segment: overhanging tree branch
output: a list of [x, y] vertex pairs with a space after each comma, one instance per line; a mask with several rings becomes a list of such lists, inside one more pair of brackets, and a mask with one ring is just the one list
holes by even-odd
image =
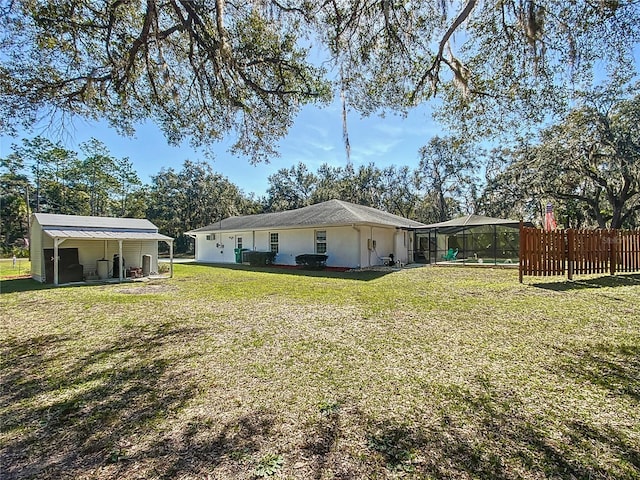
[[433, 89], [435, 93], [439, 79], [439, 72], [440, 64], [444, 62], [453, 70], [452, 65], [445, 60], [444, 55], [444, 50], [452, 35], [469, 16], [476, 4], [476, 0], [468, 0], [465, 6], [445, 33], [439, 44], [438, 50], [431, 65], [417, 83], [411, 96], [411, 102], [414, 102], [418, 93], [424, 86], [427, 80], [431, 81]]

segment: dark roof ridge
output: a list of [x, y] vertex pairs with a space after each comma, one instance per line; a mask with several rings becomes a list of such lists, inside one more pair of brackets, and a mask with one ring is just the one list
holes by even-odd
[[291, 227], [298, 227], [303, 228], [311, 226], [336, 225], [347, 225], [356, 223], [373, 224], [410, 228], [420, 227], [424, 224], [369, 206], [360, 205], [342, 200], [332, 199], [295, 209], [268, 213], [232, 217], [228, 217], [217, 222], [186, 232], [190, 234], [200, 232], [220, 230]]

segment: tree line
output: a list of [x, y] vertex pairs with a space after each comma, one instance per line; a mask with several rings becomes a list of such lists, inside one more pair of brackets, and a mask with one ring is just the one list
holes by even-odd
[[538, 136], [517, 138], [510, 147], [485, 149], [456, 137], [433, 137], [419, 150], [417, 167], [395, 166], [381, 168], [372, 163], [355, 167], [349, 163], [344, 166], [321, 165], [314, 173], [302, 162], [268, 176], [268, 189], [264, 197], [244, 192], [205, 162], [185, 160], [180, 169], [162, 168], [147, 185], [142, 183], [129, 158], [115, 158], [97, 138], [81, 144], [79, 154], [43, 137], [25, 139], [13, 145], [10, 154], [0, 160], [2, 239], [4, 252], [26, 247], [30, 212], [149, 218], [164, 233], [176, 238], [176, 252], [186, 252], [191, 244], [184, 232], [231, 216], [289, 210], [335, 198], [372, 207], [425, 223], [444, 221], [461, 214], [472, 213], [540, 222], [547, 202], [553, 202], [560, 225], [576, 227], [640, 227], [640, 95], [625, 97], [601, 92], [592, 94], [584, 105], [571, 111], [563, 120], [542, 130]]
[[247, 195], [201, 161], [185, 162], [180, 170], [163, 169], [144, 186], [127, 158], [116, 159], [98, 140], [90, 140], [76, 154], [43, 137], [22, 140], [2, 162], [1, 244], [5, 249], [24, 244], [30, 211], [106, 215], [145, 216], [178, 240], [178, 249], [188, 248], [182, 232], [227, 215], [274, 211], [334, 197], [374, 206], [428, 223], [466, 212], [536, 220], [549, 200], [563, 225], [579, 226], [637, 227], [640, 204], [638, 181], [638, 107], [636, 67], [640, 32], [640, 5], [636, 0], [551, 2], [533, 0], [406, 2], [363, 0], [358, 2], [278, 0], [233, 3], [186, 0], [123, 2], [1, 0], [0, 133], [12, 135], [47, 120], [64, 128], [74, 119], [104, 119], [126, 136], [146, 119], [156, 124], [171, 144], [211, 145], [229, 139], [232, 153], [255, 163], [271, 159], [304, 104], [324, 105], [339, 95], [342, 104], [344, 147], [349, 156], [348, 111], [369, 115], [391, 112], [402, 113], [438, 98], [437, 117], [452, 135], [425, 140], [417, 167], [323, 166], [313, 173], [300, 164], [273, 174], [265, 197]]

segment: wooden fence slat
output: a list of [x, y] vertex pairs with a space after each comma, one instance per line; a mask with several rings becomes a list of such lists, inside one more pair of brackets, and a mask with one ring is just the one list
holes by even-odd
[[633, 259], [633, 253], [634, 247], [633, 242], [634, 238], [631, 232], [629, 232], [624, 236], [626, 236], [627, 242], [627, 246], [626, 259], [627, 263], [628, 271], [632, 272], [634, 268]]
[[586, 246], [587, 262], [589, 274], [598, 273], [596, 272], [595, 257], [596, 257], [595, 252], [596, 247], [595, 244], [595, 235], [593, 231], [587, 231], [587, 244]]
[[630, 232], [625, 235], [626, 245], [625, 259], [627, 268], [627, 271], [631, 271], [634, 269], [633, 260], [633, 240], [634, 240], [633, 236]]
[[629, 242], [629, 254], [628, 252], [630, 270], [635, 271], [639, 268], [638, 261], [638, 244], [640, 241], [640, 232], [628, 232]]
[[635, 268], [633, 268], [637, 271], [640, 271], [640, 230], [638, 230], [634, 232], [635, 244], [635, 252], [634, 256], [635, 260]]
[[585, 259], [584, 272], [591, 275], [591, 255], [592, 249], [591, 240], [590, 236], [589, 231], [584, 231], [583, 235], [585, 240], [584, 244], [582, 245], [584, 257]]
[[608, 230], [608, 246], [609, 252], [608, 250], [609, 273], [611, 275], [615, 275], [616, 268], [615, 261], [617, 253], [616, 254], [617, 248], [616, 243], [617, 241], [616, 236], [616, 232], [613, 230]]
[[627, 263], [628, 251], [627, 240], [627, 236], [622, 233], [619, 238], [620, 242], [620, 247], [619, 245], [620, 251], [619, 268], [618, 270], [622, 272], [627, 272], [628, 265]]
[[637, 269], [635, 250], [636, 252], [636, 234], [635, 236], [633, 232], [630, 232], [628, 236], [629, 236], [629, 243], [630, 241], [629, 249], [629, 253], [628, 253], [630, 269], [633, 270]]
[[551, 248], [551, 242], [552, 237], [551, 232], [544, 232], [541, 252], [542, 254], [541, 261], [542, 259], [542, 267], [547, 275], [552, 275], [552, 272], [550, 270], [550, 257], [549, 252]]
[[603, 273], [602, 243], [603, 236], [601, 231], [595, 231], [594, 234], [594, 254], [595, 258], [594, 260], [597, 273]]
[[622, 258], [623, 266], [623, 271], [626, 272], [630, 271], [631, 266], [630, 261], [631, 258], [630, 251], [631, 250], [630, 245], [631, 236], [624, 233], [621, 235], [622, 245], [622, 250], [623, 254]]
[[593, 231], [594, 245], [594, 273], [602, 273], [602, 268], [603, 268], [601, 256], [601, 251], [602, 245], [601, 247], [602, 236], [601, 231]]
[[617, 272], [640, 272], [640, 230], [602, 230], [572, 229], [547, 232], [541, 229], [520, 226], [520, 282], [524, 275], [539, 276], [567, 275], [570, 280], [576, 274], [608, 274], [613, 275]]
[[635, 239], [635, 244], [633, 256], [636, 260], [635, 262], [634, 271], [640, 271], [640, 230], [637, 230], [634, 234], [633, 238]]
[[583, 260], [582, 249], [580, 245], [580, 238], [579, 231], [574, 231], [574, 242], [573, 240], [574, 247], [574, 260], [576, 264], [574, 270], [574, 274], [583, 274]]
[[568, 274], [568, 279], [572, 280], [574, 274], [575, 268], [575, 244], [574, 233], [575, 231], [571, 229], [567, 231], [567, 240]]
[[601, 245], [601, 250], [602, 262], [603, 266], [602, 273], [607, 273], [609, 270], [609, 252], [611, 248], [610, 235], [609, 229], [602, 232]]

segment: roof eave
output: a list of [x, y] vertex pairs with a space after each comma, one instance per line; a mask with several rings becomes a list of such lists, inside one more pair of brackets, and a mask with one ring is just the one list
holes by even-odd
[[412, 226], [378, 222], [354, 221], [355, 222], [337, 223], [317, 223], [301, 225], [292, 225], [250, 226], [240, 226], [233, 228], [211, 228], [209, 226], [185, 232], [185, 235], [194, 236], [198, 234], [219, 233], [245, 231], [267, 231], [271, 230], [325, 228], [332, 228], [358, 226], [408, 229], [424, 228], [422, 225]]

